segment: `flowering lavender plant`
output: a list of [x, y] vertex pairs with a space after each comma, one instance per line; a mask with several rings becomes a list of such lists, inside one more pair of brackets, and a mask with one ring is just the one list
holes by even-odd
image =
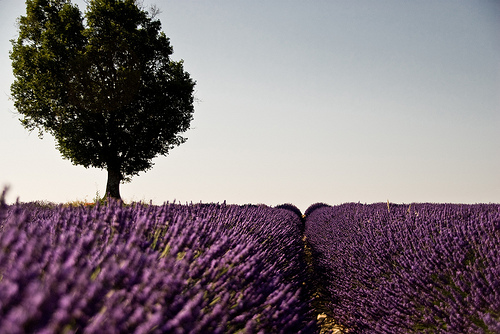
[[325, 282], [330, 313], [348, 332], [365, 333], [500, 333], [500, 205], [461, 205], [439, 204], [388, 205], [384, 203], [368, 205], [350, 203], [333, 207], [320, 207], [309, 214], [306, 219], [306, 236], [312, 248], [315, 269], [321, 280]]
[[315, 326], [301, 288], [305, 280], [304, 267], [301, 263], [300, 219], [292, 212], [262, 206], [200, 205], [166, 204], [162, 206], [149, 206], [138, 204], [126, 206], [113, 202], [106, 206], [84, 207], [43, 207], [33, 204], [3, 205], [0, 216], [0, 333], [236, 333], [313, 333]]

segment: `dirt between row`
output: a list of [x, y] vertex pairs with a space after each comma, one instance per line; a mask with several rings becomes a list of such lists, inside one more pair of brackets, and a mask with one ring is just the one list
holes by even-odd
[[[313, 299], [312, 306], [313, 306], [318, 324], [320, 326], [320, 330], [319, 334], [334, 334], [343, 333], [342, 329], [343, 329], [340, 325], [336, 324], [335, 320], [330, 316], [328, 314], [328, 309], [326, 305], [329, 300], [323, 295], [326, 295], [322, 291], [322, 287], [317, 281], [317, 279], [313, 279], [313, 286], [311, 291]], [[307, 264], [307, 269], [310, 277], [314, 277], [314, 270], [312, 252], [306, 236], [304, 235], [302, 238], [304, 245], [304, 254], [305, 260]]]

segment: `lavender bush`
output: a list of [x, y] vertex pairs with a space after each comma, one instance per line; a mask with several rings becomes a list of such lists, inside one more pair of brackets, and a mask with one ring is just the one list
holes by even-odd
[[0, 210], [0, 333], [284, 333], [311, 333], [316, 331], [307, 302], [300, 290], [305, 278], [305, 270], [301, 260], [300, 218], [290, 211], [261, 206], [195, 205], [166, 204], [162, 206], [141, 205], [123, 206], [117, 202], [105, 206], [66, 208], [62, 207], [48, 208], [33, 204], [3, 206]]
[[384, 203], [371, 205], [353, 204], [316, 208], [306, 218], [306, 235], [312, 249], [315, 268], [328, 293], [330, 314], [350, 333], [500, 333], [500, 205], [460, 205], [438, 204], [389, 205]]

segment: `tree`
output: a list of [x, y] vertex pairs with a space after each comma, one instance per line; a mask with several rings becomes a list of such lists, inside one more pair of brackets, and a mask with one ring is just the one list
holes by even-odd
[[26, 0], [26, 15], [18, 18], [19, 32], [17, 39], [11, 41], [13, 48], [10, 54], [15, 80], [11, 87], [15, 107], [22, 116], [21, 123], [30, 131], [37, 129], [40, 137], [44, 131], [54, 136], [57, 148], [65, 159], [69, 159], [73, 164], [106, 169], [108, 173], [106, 195], [120, 199], [119, 184], [152, 167], [152, 159], [159, 155], [167, 155], [170, 149], [187, 141], [180, 134], [188, 130], [193, 116], [194, 89], [195, 83], [183, 68], [183, 61], [174, 61], [169, 58], [173, 52], [169, 39], [161, 30], [161, 22], [155, 18], [157, 11], [153, 9], [151, 14], [139, 6], [138, 0], [88, 0], [85, 16], [70, 0]]

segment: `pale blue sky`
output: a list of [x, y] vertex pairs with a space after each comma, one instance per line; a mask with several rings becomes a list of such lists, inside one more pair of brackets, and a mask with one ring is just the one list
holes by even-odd
[[[337, 204], [348, 202], [409, 202], [500, 203], [500, 1], [315, 1], [160, 1], [145, 0], [144, 5], [156, 4], [162, 12], [159, 16], [165, 32], [171, 39], [175, 60], [184, 59], [186, 69], [197, 82], [194, 120], [186, 143], [172, 150], [169, 156], [156, 158], [154, 169], [133, 178], [131, 183], [120, 186], [124, 200], [197, 202], [260, 203], [271, 205], [293, 203], [303, 211], [314, 202]], [[8, 53], [11, 48], [10, 39], [16, 37], [15, 19], [25, 11], [24, 0], [0, 0], [0, 185], [11, 185], [8, 201], [46, 200], [56, 202], [91, 199], [105, 190], [106, 171], [75, 166], [61, 158], [50, 135], [41, 141], [35, 133], [30, 134], [20, 125], [9, 97], [13, 77]], [[84, 1], [74, 1], [84, 10]]]

